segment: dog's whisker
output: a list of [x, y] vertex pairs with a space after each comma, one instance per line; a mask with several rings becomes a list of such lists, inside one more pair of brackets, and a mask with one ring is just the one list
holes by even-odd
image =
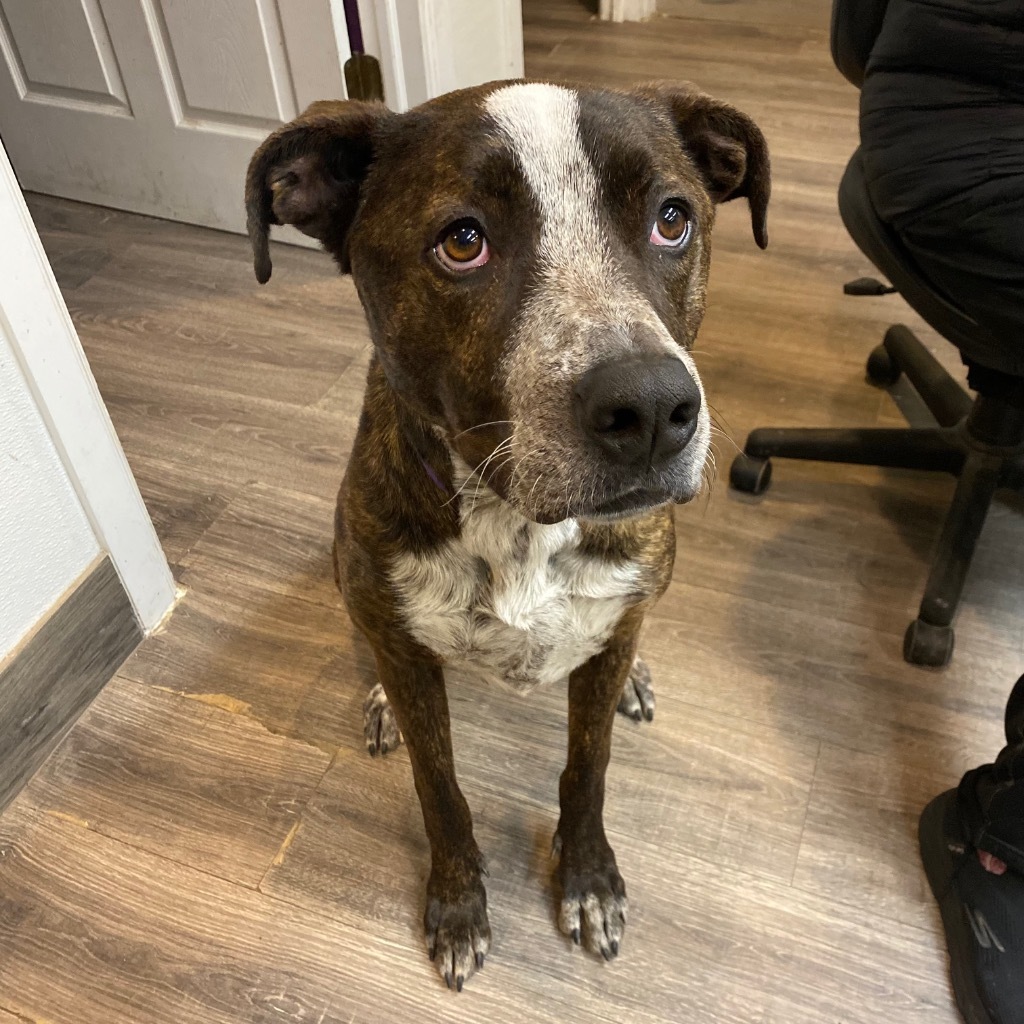
[[534, 493], [541, 480], [542, 474], [538, 473], [538, 474], [532, 487], [531, 488], [527, 498], [527, 507], [532, 503]]
[[[543, 445], [537, 445], [532, 449], [523, 454], [517, 459], [513, 468], [511, 478], [514, 486], [518, 479], [523, 479], [522, 474], [524, 465], [537, 454], [542, 451]], [[536, 487], [542, 477], [543, 473], [539, 473], [534, 485]]]
[[490, 455], [485, 461], [482, 466], [477, 468], [474, 473], [477, 477], [477, 485], [474, 492], [473, 503], [470, 510], [475, 509], [479, 498], [480, 489], [485, 483], [485, 473], [492, 460], [500, 454], [498, 453], [513, 455], [512, 448], [512, 438], [511, 435], [497, 445]]
[[528, 495], [527, 502], [527, 507], [530, 507], [533, 499], [533, 495], [536, 489], [539, 484], [543, 474], [539, 472], [535, 481]]
[[722, 429], [712, 423], [711, 430], [712, 437], [720, 437], [727, 441], [737, 453], [741, 453], [742, 449], [737, 443], [729, 432]]
[[701, 493], [703, 499], [702, 515], [706, 515], [709, 507], [710, 503], [715, 475], [717, 471], [713, 453], [709, 453], [710, 459], [706, 461], [701, 471]]
[[471, 473], [451, 497], [446, 500], [440, 507], [444, 508], [448, 506], [458, 499], [464, 489], [472, 478], [473, 473]]
[[441, 507], [446, 507], [458, 498], [473, 478], [486, 469], [487, 465], [500, 451], [506, 444], [511, 450], [512, 437], [510, 436], [501, 441], [486, 459], [479, 463], [476, 468], [472, 469], [470, 473], [458, 489]]
[[482, 429], [493, 426], [509, 425], [513, 424], [511, 420], [496, 420], [474, 425], [461, 431], [452, 437], [451, 441], [455, 441], [467, 434], [473, 431]]
[[514, 470], [514, 453], [509, 452], [498, 462], [490, 469], [493, 475], [511, 463], [513, 464], [513, 472]]
[[708, 408], [710, 412], [712, 423], [725, 433], [731, 435], [732, 431], [732, 427], [727, 418], [709, 401], [707, 401]]

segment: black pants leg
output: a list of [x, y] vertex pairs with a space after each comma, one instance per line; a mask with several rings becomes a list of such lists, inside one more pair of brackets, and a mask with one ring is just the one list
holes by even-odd
[[996, 856], [1020, 874], [1024, 874], [1024, 676], [1020, 677], [1011, 693], [1007, 706], [1005, 723], [1007, 744], [993, 764], [985, 765], [967, 773], [961, 781], [958, 791], [958, 804], [967, 835], [974, 846]]

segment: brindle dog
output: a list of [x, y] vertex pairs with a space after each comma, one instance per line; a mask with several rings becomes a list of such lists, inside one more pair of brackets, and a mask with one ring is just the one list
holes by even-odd
[[374, 649], [380, 681], [366, 701], [365, 724], [370, 753], [407, 745], [431, 851], [425, 922], [428, 949], [448, 984], [457, 988], [482, 964], [491, 942], [481, 861], [467, 805], [455, 778], [444, 670], [464, 663], [518, 688], [568, 679], [568, 760], [559, 786], [560, 927], [608, 959], [618, 954], [627, 908], [624, 884], [603, 827], [604, 784], [616, 708], [638, 719], [654, 714], [649, 672], [636, 653], [642, 618], [669, 583], [675, 547], [672, 506], [699, 493], [711, 427], [691, 348], [703, 315], [715, 203], [747, 196], [756, 240], [765, 247], [770, 165], [763, 135], [748, 117], [685, 86], [655, 85], [624, 91], [505, 81], [446, 95], [401, 115], [360, 102], [320, 102], [270, 136], [253, 157], [245, 189], [257, 278], [270, 278], [269, 225], [287, 223], [320, 240], [358, 287], [374, 345], [361, 420], [337, 504], [334, 564], [350, 615]]

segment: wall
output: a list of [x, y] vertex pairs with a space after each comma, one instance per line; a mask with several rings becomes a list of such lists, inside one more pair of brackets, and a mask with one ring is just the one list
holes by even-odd
[[75, 581], [101, 550], [17, 363], [0, 310], [0, 661]]
[[[0, 660], [7, 652], [10, 641], [40, 609], [40, 602], [54, 599], [96, 552], [96, 543], [111, 559], [143, 629], [151, 632], [173, 606], [176, 592], [167, 562], [101, 397], [10, 164], [0, 144], [0, 353], [4, 376], [0, 386]], [[80, 518], [69, 510], [68, 485], [73, 491], [96, 540], [85, 546]], [[62, 573], [57, 570], [61, 556], [69, 560]], [[18, 461], [20, 447], [26, 446], [26, 462]]]

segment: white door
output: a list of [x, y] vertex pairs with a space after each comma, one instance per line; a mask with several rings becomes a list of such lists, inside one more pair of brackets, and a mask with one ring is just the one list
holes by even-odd
[[340, 0], [0, 0], [0, 134], [23, 188], [167, 218], [244, 232], [242, 193], [245, 168], [256, 145], [281, 122], [291, 119], [312, 100], [345, 96], [342, 69], [349, 52]]
[[[345, 97], [343, 67], [350, 54], [341, 0], [0, 0], [0, 134], [23, 188], [176, 220], [241, 232], [245, 230], [241, 197], [245, 170], [253, 150], [269, 132], [315, 100]], [[521, 0], [359, 0], [366, 51], [380, 58], [389, 106], [399, 111], [449, 90], [493, 79], [523, 75]], [[275, 238], [313, 244], [291, 228], [277, 232]]]

